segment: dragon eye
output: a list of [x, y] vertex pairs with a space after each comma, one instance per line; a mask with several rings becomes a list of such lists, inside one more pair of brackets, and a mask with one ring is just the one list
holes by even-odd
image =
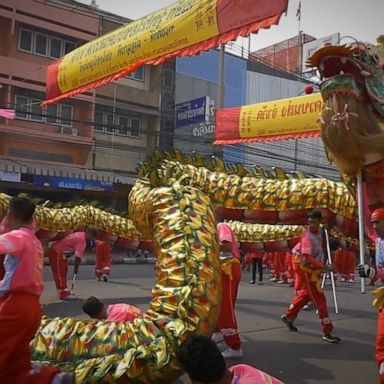
[[378, 65], [380, 63], [380, 59], [378, 55], [377, 54], [373, 54], [373, 59]]

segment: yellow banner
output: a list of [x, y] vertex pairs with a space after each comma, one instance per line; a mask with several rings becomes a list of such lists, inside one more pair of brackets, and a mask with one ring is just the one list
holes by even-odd
[[[120, 72], [134, 63], [138, 63], [160, 57], [178, 49], [190, 46], [218, 35], [219, 31], [217, 23], [216, 0], [182, 0], [178, 2], [124, 26], [82, 46], [65, 56], [59, 66], [58, 75], [58, 83], [59, 89], [63, 93]], [[186, 29], [189, 33], [185, 33]]]
[[323, 101], [320, 93], [314, 94], [250, 105], [241, 107], [240, 115], [239, 128], [240, 138], [248, 138], [276, 136], [286, 136], [314, 131], [321, 131], [318, 122], [323, 106]]

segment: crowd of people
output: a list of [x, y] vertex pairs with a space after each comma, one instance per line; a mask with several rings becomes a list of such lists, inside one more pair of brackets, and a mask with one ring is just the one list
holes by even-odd
[[[3, 233], [0, 237], [0, 254], [6, 255], [0, 283], [0, 382], [70, 384], [75, 382], [74, 373], [62, 372], [55, 367], [31, 365], [29, 344], [38, 329], [42, 317], [39, 299], [43, 291], [43, 281], [42, 277], [44, 250], [35, 233], [33, 218], [35, 207], [30, 199], [15, 196], [10, 202], [8, 214], [1, 224]], [[183, 342], [178, 351], [179, 360], [194, 384], [249, 383], [280, 383], [280, 381], [255, 368], [242, 364], [226, 369], [225, 359], [243, 358], [242, 342], [239, 334], [235, 308], [242, 271], [241, 259], [238, 244], [231, 228], [227, 223], [221, 221], [216, 225], [220, 248], [222, 298], [217, 325], [212, 337], [193, 335]], [[322, 329], [322, 340], [331, 343], [340, 343], [341, 339], [333, 334], [333, 326], [328, 314], [326, 299], [320, 284], [321, 276], [335, 269], [334, 264], [327, 262], [327, 249], [324, 245], [324, 235], [320, 225], [322, 219], [320, 211], [312, 211], [308, 217], [308, 227], [292, 251], [270, 253], [252, 252], [243, 259], [243, 267], [253, 269], [250, 284], [255, 284], [258, 270], [258, 284], [263, 283], [263, 269], [270, 267], [273, 272], [272, 281], [288, 283], [294, 286], [294, 298], [286, 311], [281, 317], [281, 321], [292, 331], [299, 331], [294, 323], [300, 311], [310, 302], [316, 307]], [[95, 276], [99, 279], [107, 282], [111, 264], [111, 243], [98, 239], [99, 231], [91, 226], [82, 231], [73, 233], [49, 245], [47, 250], [59, 298], [63, 300], [74, 298], [73, 292], [67, 287], [68, 257], [75, 257], [75, 268], [90, 242], [96, 244], [96, 257]], [[106, 321], [129, 321], [144, 315], [140, 309], [125, 303], [107, 305], [93, 295], [83, 302], [83, 310], [90, 318]], [[372, 227], [371, 236], [376, 245], [376, 267], [367, 264], [358, 266], [359, 275], [373, 280], [384, 279], [384, 209], [377, 209], [371, 216]], [[336, 267], [343, 281], [354, 281], [355, 254], [339, 246], [332, 253]], [[380, 307], [376, 355], [381, 380], [384, 384], [384, 313]], [[23, 307], [28, 307], [29, 311], [19, 311]], [[384, 304], [384, 288], [381, 300]]]

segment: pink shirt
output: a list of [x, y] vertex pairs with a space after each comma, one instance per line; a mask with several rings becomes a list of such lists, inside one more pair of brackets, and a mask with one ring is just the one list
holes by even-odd
[[40, 297], [43, 291], [43, 259], [44, 255], [42, 246], [32, 230], [25, 228], [21, 228], [6, 233], [0, 236], [0, 254], [7, 254], [4, 261], [5, 273], [4, 278], [0, 282], [0, 297], [6, 294], [15, 292], [31, 294]]
[[85, 251], [86, 247], [86, 239], [85, 232], [76, 232], [68, 235], [54, 244], [52, 248], [60, 253], [73, 252], [75, 257], [80, 258]]
[[230, 242], [232, 246], [232, 251], [231, 249], [232, 257], [239, 259], [240, 259], [240, 254], [236, 239], [232, 230], [230, 226], [226, 223], [219, 223], [217, 226], [217, 230], [218, 236], [220, 243], [225, 242]]
[[234, 373], [234, 376], [230, 384], [283, 384], [281, 381], [271, 376], [266, 373], [255, 368], [251, 366], [243, 364], [239, 364], [233, 366], [229, 368], [229, 371]]
[[143, 315], [143, 313], [139, 308], [126, 304], [121, 303], [123, 304], [117, 304], [109, 305], [107, 308], [107, 321], [119, 321], [121, 322], [130, 321], [138, 317]]

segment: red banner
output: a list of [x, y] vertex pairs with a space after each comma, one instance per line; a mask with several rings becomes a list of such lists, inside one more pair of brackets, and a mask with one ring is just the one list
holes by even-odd
[[103, 85], [124, 76], [145, 64], [151, 64], [156, 65], [177, 56], [190, 56], [215, 47], [235, 39], [239, 36], [247, 36], [251, 33], [255, 33], [262, 28], [268, 28], [272, 25], [277, 24], [282, 14], [287, 8], [288, 0], [180, 0], [180, 1], [142, 18], [127, 24], [76, 49], [50, 65], [47, 72], [47, 99], [43, 104], [48, 104], [86, 91]]
[[275, 100], [267, 102], [235, 108], [218, 109], [216, 116], [216, 139], [214, 144], [218, 145], [233, 144], [248, 142], [256, 142], [315, 137], [320, 136], [320, 126], [318, 122], [323, 106], [323, 101], [319, 92], [315, 94], [308, 95], [287, 99]]

